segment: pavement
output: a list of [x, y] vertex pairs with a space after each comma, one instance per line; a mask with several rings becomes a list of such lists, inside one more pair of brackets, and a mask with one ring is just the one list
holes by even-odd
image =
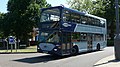
[[107, 57], [102, 59], [95, 64], [94, 63], [94, 67], [120, 67], [120, 61], [116, 60], [115, 61], [115, 57], [116, 56], [112, 55]]

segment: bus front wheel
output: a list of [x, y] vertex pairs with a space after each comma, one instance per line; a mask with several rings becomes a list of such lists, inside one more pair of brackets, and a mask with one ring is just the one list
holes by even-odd
[[79, 47], [75, 46], [71, 49], [71, 54], [74, 55], [78, 54], [78, 48]]

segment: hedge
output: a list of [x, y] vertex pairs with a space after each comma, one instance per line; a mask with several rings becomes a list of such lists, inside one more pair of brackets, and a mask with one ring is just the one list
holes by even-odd
[[107, 46], [114, 46], [114, 40], [107, 40]]

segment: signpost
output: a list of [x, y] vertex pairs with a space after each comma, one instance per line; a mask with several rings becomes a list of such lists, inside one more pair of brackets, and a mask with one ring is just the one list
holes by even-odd
[[5, 41], [7, 44], [7, 53], [8, 51], [8, 41], [6, 37]]
[[20, 40], [18, 38], [17, 43], [18, 48], [16, 49], [19, 49], [20, 44], [19, 46]]
[[16, 40], [16, 38], [12, 36], [9, 36], [9, 44], [11, 44], [11, 53], [13, 49], [13, 44], [15, 44], [16, 53], [17, 51]]

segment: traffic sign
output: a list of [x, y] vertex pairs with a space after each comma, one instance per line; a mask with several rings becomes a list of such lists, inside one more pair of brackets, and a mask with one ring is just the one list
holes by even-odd
[[9, 44], [15, 44], [15, 38], [12, 36], [10, 36], [9, 39]]

